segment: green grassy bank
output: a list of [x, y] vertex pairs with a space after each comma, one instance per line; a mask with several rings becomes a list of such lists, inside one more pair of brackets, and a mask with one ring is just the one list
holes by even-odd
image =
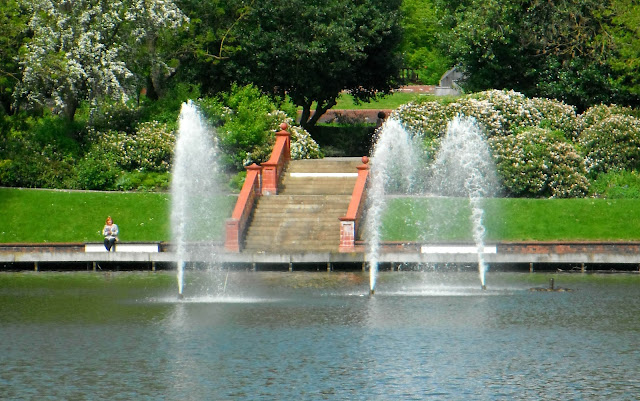
[[[165, 241], [170, 239], [170, 195], [166, 193], [134, 192], [95, 192], [0, 188], [0, 243], [25, 242], [93, 242], [102, 240], [101, 231], [107, 216], [111, 216], [120, 228], [120, 241]], [[219, 208], [213, 208], [217, 213], [216, 219], [221, 237], [224, 220], [229, 217], [236, 198], [232, 196], [220, 196]]]
[[[121, 241], [165, 241], [170, 239], [170, 196], [165, 193], [90, 192], [0, 188], [0, 243], [29, 242], [93, 242], [102, 240], [100, 232], [107, 215], [111, 215], [121, 228]], [[541, 240], [640, 240], [640, 199], [487, 199], [485, 207], [484, 220], [487, 241]], [[424, 238], [425, 227], [430, 227], [444, 215], [451, 217], [437, 230], [438, 240], [469, 240], [471, 228], [468, 219], [469, 208], [468, 201], [456, 199], [393, 198], [383, 220], [383, 241], [416, 241]], [[216, 227], [211, 228], [222, 236], [224, 222], [230, 215], [236, 198], [232, 196], [221, 196], [217, 208]]]

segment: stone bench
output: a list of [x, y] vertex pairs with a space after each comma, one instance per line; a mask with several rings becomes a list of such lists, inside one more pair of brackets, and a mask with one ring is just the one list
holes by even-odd
[[[156, 253], [160, 251], [160, 247], [159, 243], [116, 243], [115, 248], [116, 252], [143, 253]], [[86, 243], [85, 246], [85, 253], [103, 252], [107, 252], [107, 251], [103, 243]]]

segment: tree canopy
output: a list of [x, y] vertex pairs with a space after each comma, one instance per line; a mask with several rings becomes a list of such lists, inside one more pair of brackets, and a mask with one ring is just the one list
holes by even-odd
[[253, 83], [266, 92], [281, 96], [289, 96], [293, 103], [302, 107], [301, 126], [313, 126], [321, 115], [336, 104], [336, 100], [342, 91], [349, 91], [358, 101], [367, 101], [391, 90], [395, 87], [401, 60], [397, 52], [401, 37], [399, 21], [401, 0], [332, 0], [328, 1], [288, 0], [265, 0], [254, 3], [246, 17], [241, 21], [238, 34], [239, 50], [230, 62], [236, 78], [242, 82]]
[[0, 112], [10, 113], [11, 105], [13, 101], [12, 95], [16, 86], [20, 80], [20, 69], [16, 60], [18, 53], [23, 41], [26, 37], [26, 33], [24, 28], [27, 18], [25, 11], [17, 0], [6, 0], [0, 4]]
[[[126, 100], [134, 83], [136, 65], [148, 65], [152, 75], [160, 75], [159, 69], [169, 67], [158, 58], [155, 49], [157, 39], [163, 29], [174, 29], [186, 22], [186, 18], [177, 6], [171, 1], [117, 0], [103, 0], [97, 1], [83, 0], [71, 2], [63, 0], [25, 0], [30, 17], [28, 25], [32, 35], [20, 52], [21, 80], [17, 93], [18, 98], [30, 104], [46, 106], [51, 98], [53, 108], [72, 121], [80, 101], [97, 99], [103, 96]], [[131, 57], [139, 53], [140, 46], [146, 50], [143, 58]]]
[[[609, 31], [627, 32], [631, 29], [638, 29], [628, 24], [632, 19], [629, 14], [638, 14], [637, 7], [620, 7], [627, 0], [564, 0], [553, 2], [534, 0], [470, 0], [453, 3], [437, 0], [451, 27], [448, 43], [453, 57], [466, 73], [466, 88], [471, 91], [495, 88], [517, 90], [532, 96], [545, 96], [565, 101], [582, 109], [601, 102], [630, 101], [623, 94], [626, 90], [620, 86], [611, 60], [619, 60], [621, 48], [617, 45]], [[626, 22], [618, 21], [622, 14], [627, 14]], [[633, 37], [622, 33], [621, 37]], [[630, 0], [626, 3], [638, 3]]]

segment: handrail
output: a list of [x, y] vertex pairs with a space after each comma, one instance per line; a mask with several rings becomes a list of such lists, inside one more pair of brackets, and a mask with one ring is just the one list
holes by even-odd
[[240, 252], [242, 241], [249, 222], [249, 220], [258, 196], [273, 194], [277, 194], [277, 186], [281, 175], [287, 163], [291, 159], [290, 150], [290, 133], [286, 131], [288, 126], [285, 122], [280, 125], [280, 131], [276, 133], [276, 141], [270, 159], [261, 166], [256, 165], [255, 163], [247, 167], [247, 176], [233, 211], [231, 218], [227, 220], [225, 230], [226, 234], [225, 245], [225, 250], [233, 252]]
[[357, 230], [364, 205], [369, 168], [368, 164], [369, 160], [368, 156], [363, 156], [362, 159], [363, 164], [357, 167], [358, 171], [358, 175], [347, 211], [346, 215], [340, 218], [340, 239], [339, 252], [353, 252], [355, 249], [355, 241]]
[[231, 218], [227, 220], [225, 229], [226, 233], [225, 246], [226, 251], [240, 252], [240, 246], [248, 221], [257, 198], [260, 194], [261, 190], [260, 185], [260, 178], [262, 167], [255, 164], [246, 167], [247, 171], [247, 175], [232, 214]]
[[280, 125], [281, 131], [276, 133], [276, 141], [270, 159], [262, 164], [263, 171], [262, 172], [262, 194], [264, 195], [277, 194], [278, 188], [278, 183], [287, 163], [291, 159], [290, 152], [290, 133], [286, 131], [287, 127], [287, 123], [283, 123]]

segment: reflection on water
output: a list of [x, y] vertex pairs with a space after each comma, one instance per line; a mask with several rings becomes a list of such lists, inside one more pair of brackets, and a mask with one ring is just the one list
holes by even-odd
[[140, 400], [267, 399], [448, 399], [481, 400], [488, 399], [549, 400], [584, 399], [633, 399], [640, 391], [640, 350], [635, 344], [640, 332], [640, 275], [554, 275], [557, 284], [576, 290], [565, 293], [529, 292], [530, 287], [544, 286], [550, 276], [535, 274], [491, 274], [489, 291], [480, 291], [475, 274], [395, 273], [380, 275], [375, 296], [369, 298], [366, 274], [312, 273], [237, 273], [229, 278], [229, 290], [222, 295], [187, 290], [185, 301], [176, 300], [173, 275], [132, 273], [111, 274], [0, 274], [0, 393], [3, 399], [132, 399]]

